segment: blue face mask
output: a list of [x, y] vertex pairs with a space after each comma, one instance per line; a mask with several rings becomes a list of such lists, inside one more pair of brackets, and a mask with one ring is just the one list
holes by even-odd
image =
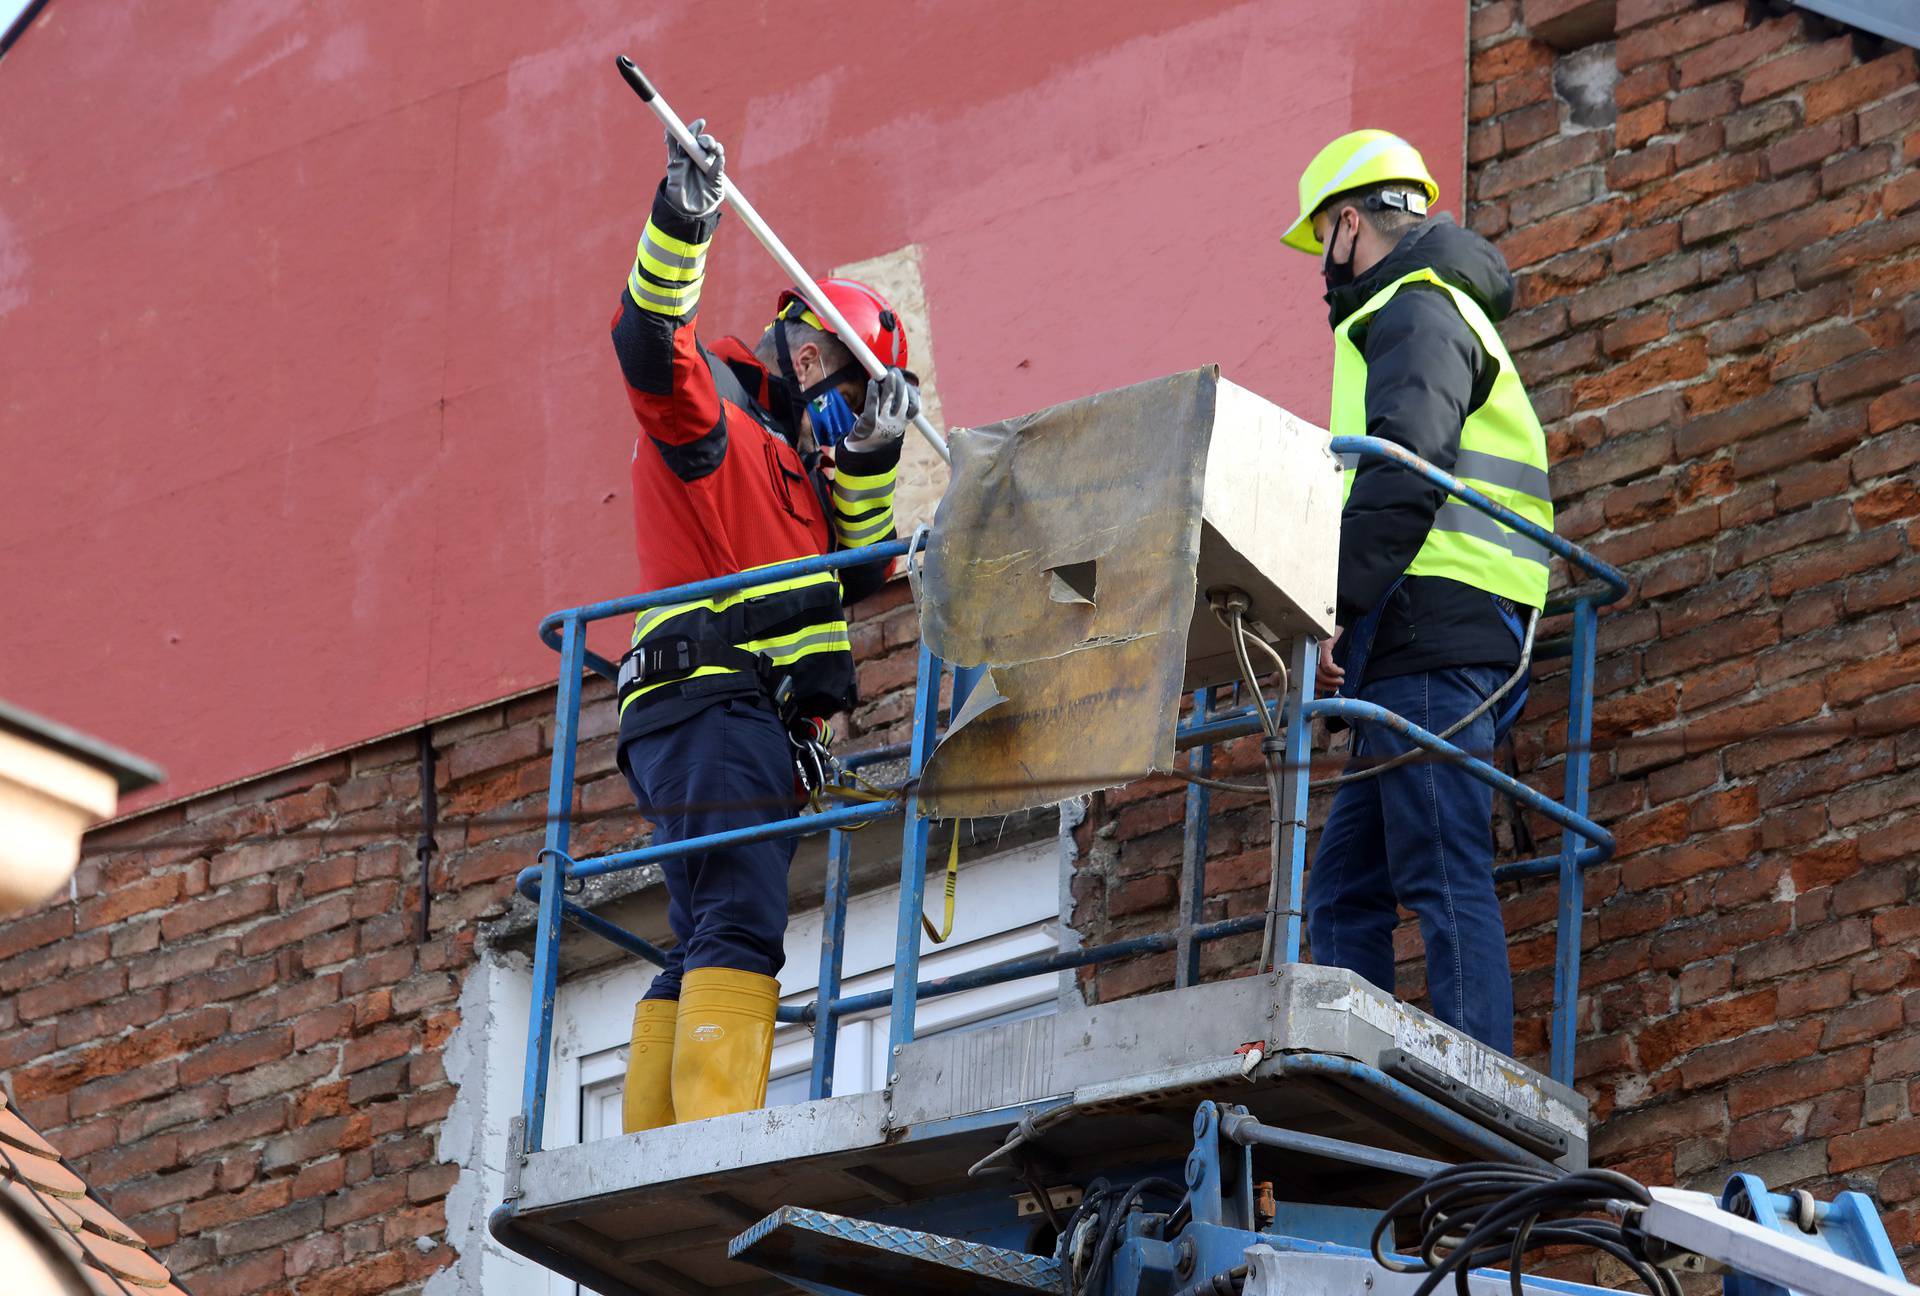
[[810, 401], [810, 420], [815, 440], [822, 447], [831, 448], [838, 445], [855, 427], [856, 417], [848, 402], [837, 388], [832, 388]]

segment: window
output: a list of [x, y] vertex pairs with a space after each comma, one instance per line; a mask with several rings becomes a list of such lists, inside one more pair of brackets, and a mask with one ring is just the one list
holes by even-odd
[[[622, 1089], [633, 1005], [651, 980], [652, 968], [637, 962], [560, 988], [555, 1017], [556, 1048], [549, 1099], [548, 1147], [613, 1137], [621, 1133]], [[1044, 842], [969, 864], [962, 875], [954, 933], [944, 946], [922, 942], [922, 977], [952, 974], [1017, 958], [1054, 952], [1058, 946], [1059, 889], [1055, 846]], [[1058, 976], [1049, 974], [921, 1002], [916, 1032], [923, 1037], [1042, 1015], [1055, 1011]], [[857, 896], [849, 903], [842, 994], [884, 990], [891, 985], [898, 888]], [[890, 1019], [886, 1008], [842, 1020], [835, 1061], [834, 1093], [847, 1094], [884, 1087]], [[776, 1031], [767, 1100], [770, 1107], [807, 1100], [814, 1035], [806, 1026], [786, 1025]], [[784, 1004], [803, 1004], [816, 996], [822, 913], [815, 911], [794, 917], [787, 936], [788, 962], [781, 975]]]

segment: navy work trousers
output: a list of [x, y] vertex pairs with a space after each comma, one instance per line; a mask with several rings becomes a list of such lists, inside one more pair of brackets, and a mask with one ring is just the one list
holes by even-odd
[[[1456, 765], [1420, 757], [1378, 776], [1340, 787], [1319, 841], [1307, 884], [1306, 915], [1313, 958], [1319, 964], [1349, 968], [1384, 990], [1394, 990], [1393, 936], [1399, 904], [1416, 914], [1424, 940], [1431, 1007], [1436, 1018], [1509, 1055], [1513, 1047], [1513, 992], [1505, 929], [1493, 882], [1492, 788]], [[1359, 699], [1382, 706], [1430, 732], [1441, 733], [1485, 699], [1504, 679], [1504, 671], [1467, 666], [1365, 682]], [[1381, 726], [1356, 723], [1353, 757], [1375, 763], [1415, 748], [1413, 743]], [[1452, 744], [1483, 759], [1497, 742], [1496, 723], [1489, 713], [1451, 737]]]
[[[794, 772], [786, 731], [769, 706], [758, 698], [729, 698], [667, 728], [630, 739], [621, 749], [621, 764], [643, 812], [656, 825], [655, 843], [679, 841], [783, 819], [796, 811]], [[717, 848], [662, 861], [669, 901], [669, 923], [677, 941], [644, 997], [650, 999], [678, 999], [683, 972], [708, 966], [775, 976], [784, 964], [789, 869], [798, 840], [792, 837]]]

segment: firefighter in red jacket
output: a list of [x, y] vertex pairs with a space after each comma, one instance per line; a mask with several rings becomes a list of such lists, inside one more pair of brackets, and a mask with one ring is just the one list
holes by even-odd
[[[839, 339], [791, 291], [781, 296], [774, 320], [752, 350], [731, 336], [708, 347], [693, 326], [708, 248], [719, 219], [721, 164], [705, 175], [669, 136], [668, 163], [611, 329], [639, 432], [631, 466], [641, 587], [654, 590], [893, 539], [892, 495], [903, 434], [920, 407], [901, 323], [880, 294], [851, 280], [822, 280], [820, 287], [889, 370], [871, 382]], [[771, 580], [720, 597], [642, 610], [619, 675], [619, 762], [660, 841], [682, 840], [786, 817], [795, 806], [796, 752], [817, 754], [827, 717], [852, 704], [855, 672], [843, 605], [880, 587], [887, 562]], [[624, 1126], [630, 1132], [757, 1107], [764, 1102], [787, 917], [787, 875], [795, 844], [791, 838], [711, 850], [664, 863], [674, 948], [635, 1012], [624, 1100]], [[709, 135], [698, 142], [719, 161], [722, 151]]]

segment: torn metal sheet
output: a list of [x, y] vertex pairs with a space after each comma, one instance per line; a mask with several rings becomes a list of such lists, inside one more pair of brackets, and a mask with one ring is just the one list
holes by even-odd
[[1030, 809], [1173, 767], [1175, 726], [1184, 689], [1232, 678], [1236, 667], [1204, 597], [1214, 586], [1241, 589], [1252, 599], [1252, 621], [1269, 642], [1331, 631], [1340, 483], [1324, 432], [1222, 378], [1211, 366], [1099, 394], [951, 436], [954, 476], [934, 519], [920, 592], [921, 627], [932, 650], [950, 662], [989, 667], [930, 757], [921, 782], [921, 809], [934, 817], [982, 817]]
[[1198, 551], [1204, 478], [1218, 374], [1211, 368], [1142, 383], [953, 435], [953, 479], [932, 526], [922, 592], [921, 625], [932, 649], [947, 660], [991, 668], [927, 763], [921, 786], [922, 807], [939, 818], [1006, 814], [1126, 781], [1172, 760]]

